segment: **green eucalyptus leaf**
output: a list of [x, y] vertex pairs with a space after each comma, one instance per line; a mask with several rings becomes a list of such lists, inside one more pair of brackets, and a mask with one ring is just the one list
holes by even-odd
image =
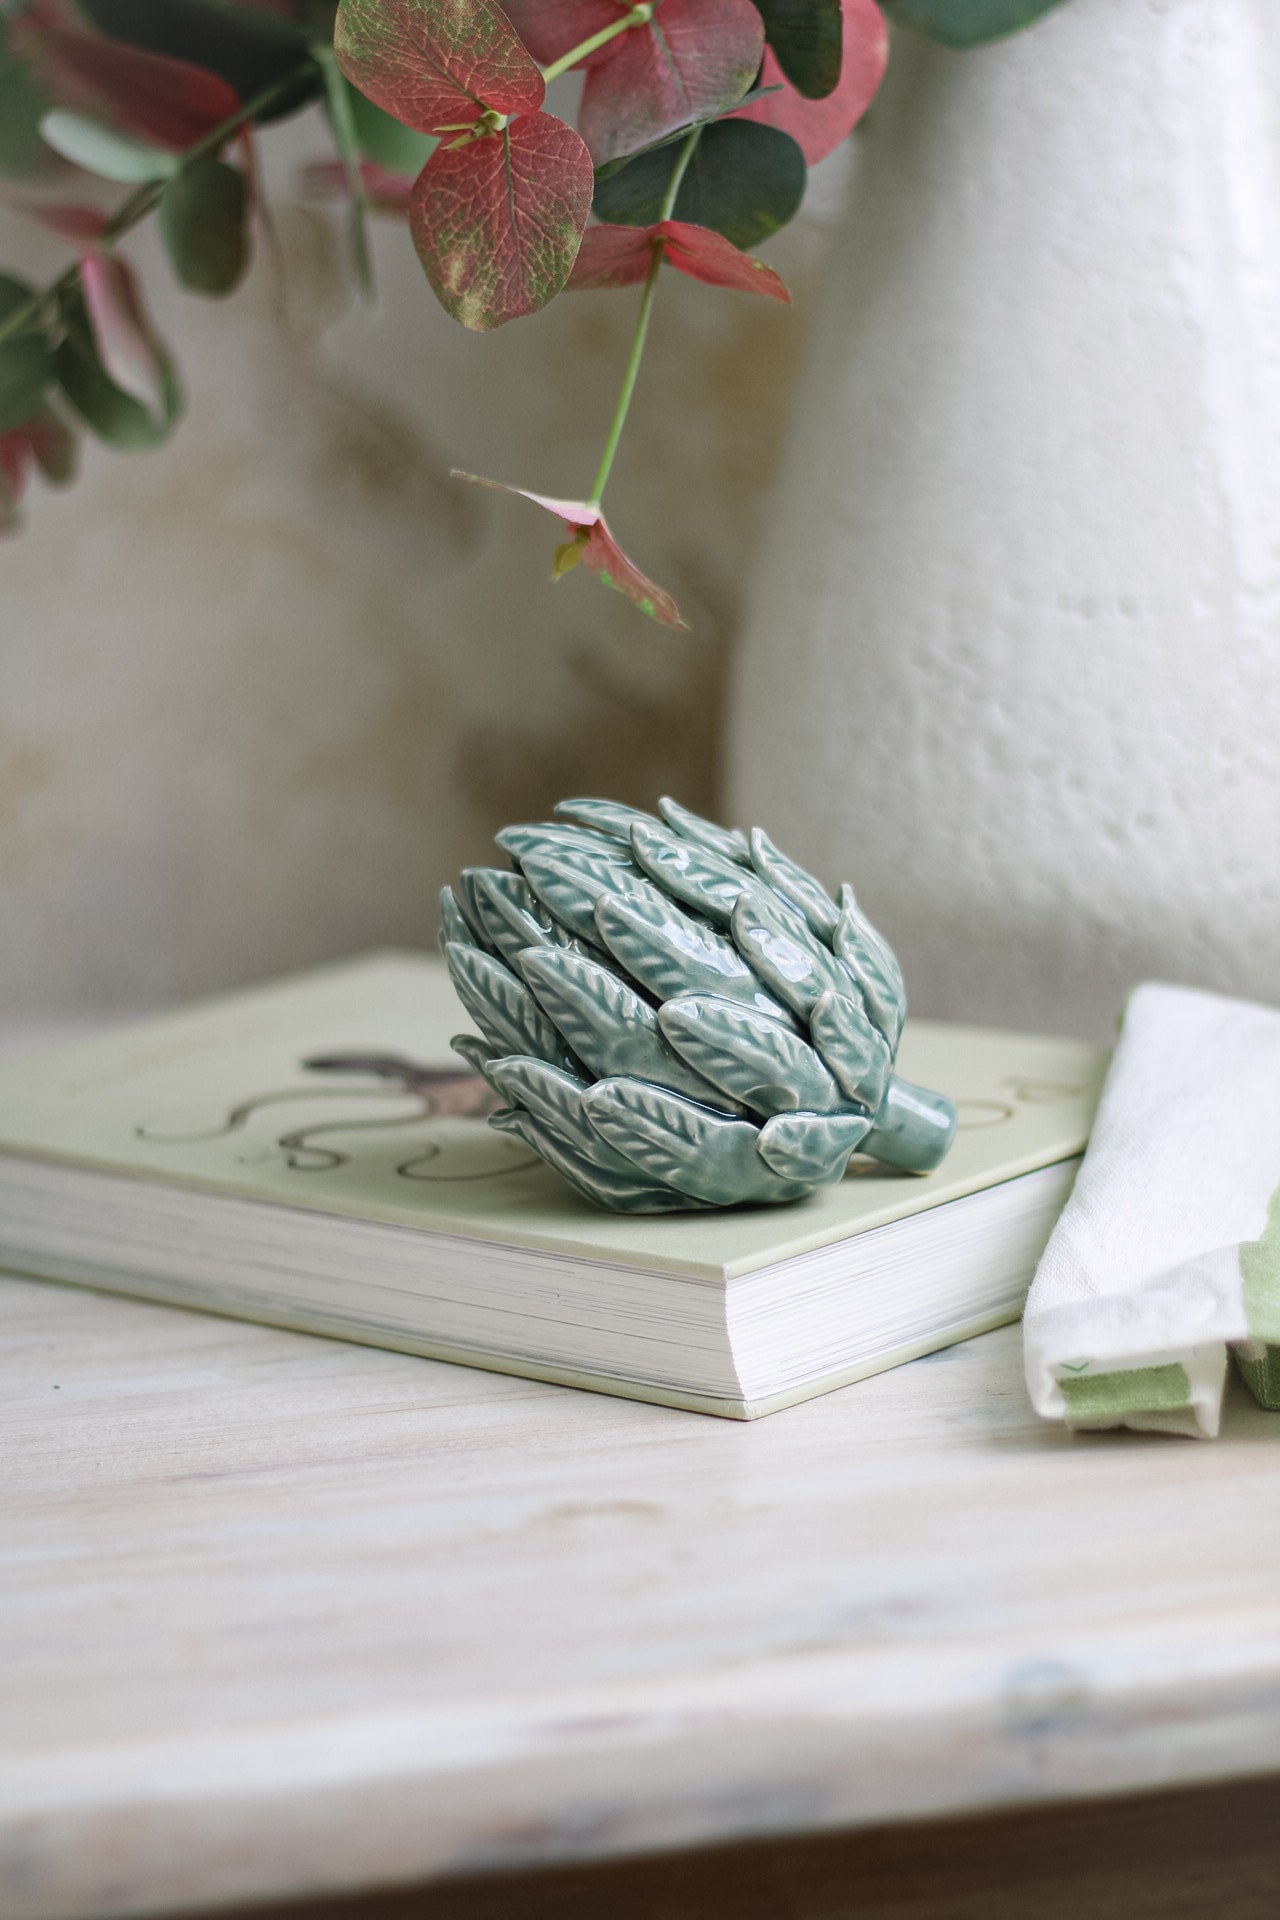
[[[749, 249], [786, 224], [796, 214], [804, 195], [807, 171], [798, 143], [779, 130], [746, 120], [722, 120], [705, 127], [690, 161], [675, 204], [674, 217], [721, 233], [739, 248]], [[662, 147], [643, 153], [606, 177], [598, 175], [592, 211], [603, 221], [646, 227], [658, 221], [672, 170], [670, 154]]]
[[[40, 406], [44, 392], [55, 376], [54, 358], [49, 342], [42, 331], [32, 328], [22, 330], [0, 342], [0, 433], [9, 431], [24, 424]], [[34, 291], [25, 283], [0, 274], [0, 321], [25, 305]]]
[[166, 353], [159, 360], [162, 397], [161, 409], [157, 415], [114, 382], [103, 365], [95, 343], [82, 293], [77, 288], [63, 297], [61, 305], [65, 333], [54, 357], [59, 386], [83, 421], [100, 440], [120, 451], [147, 451], [159, 446], [169, 437], [183, 410], [184, 400], [176, 368]]
[[1012, 33], [1031, 24], [1058, 4], [1061, 0], [881, 0], [882, 8], [896, 24], [915, 29], [952, 48], [970, 48]]
[[248, 197], [244, 176], [236, 169], [210, 155], [182, 168], [166, 185], [158, 206], [159, 229], [171, 264], [180, 283], [193, 292], [220, 297], [232, 292], [242, 277], [249, 258]]
[[23, 178], [39, 174], [48, 168], [50, 156], [40, 132], [40, 122], [51, 103], [33, 72], [10, 47], [7, 21], [0, 13], [0, 177]]
[[351, 113], [361, 151], [368, 160], [396, 174], [415, 178], [439, 143], [435, 137], [406, 126], [370, 100], [348, 81], [343, 81], [349, 93]]
[[44, 116], [39, 126], [45, 142], [56, 153], [99, 178], [122, 184], [143, 184], [170, 178], [179, 166], [177, 157], [144, 141], [115, 130], [81, 114], [57, 108]]
[[[81, 8], [95, 26], [112, 38], [192, 63], [224, 78], [246, 102], [297, 68], [318, 36], [315, 24], [267, 9], [236, 5], [233, 0], [78, 0]], [[295, 111], [320, 92], [320, 69], [309, 61], [294, 85], [261, 116], [265, 122]]]
[[765, 24], [766, 38], [785, 76], [804, 97], [815, 99], [826, 97], [834, 90], [841, 76], [843, 53], [843, 28], [841, 0], [755, 0]]

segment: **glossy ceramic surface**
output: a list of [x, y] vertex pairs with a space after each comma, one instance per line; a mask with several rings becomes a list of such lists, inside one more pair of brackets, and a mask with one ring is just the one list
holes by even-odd
[[515, 869], [468, 869], [442, 895], [442, 946], [460, 998], [485, 1037], [459, 1036], [454, 1045], [508, 1103], [490, 1123], [517, 1134], [590, 1201], [615, 1211], [654, 1212], [790, 1201], [842, 1176], [852, 1152], [868, 1153], [892, 1166], [923, 1172], [940, 1163], [954, 1136], [956, 1109], [946, 1097], [895, 1079], [891, 1071], [907, 1006], [901, 972], [889, 946], [860, 912], [848, 885], [835, 897], [756, 828], [748, 839], [662, 799], [658, 817], [602, 799], [576, 799], [556, 807], [557, 822], [508, 827], [497, 838]]

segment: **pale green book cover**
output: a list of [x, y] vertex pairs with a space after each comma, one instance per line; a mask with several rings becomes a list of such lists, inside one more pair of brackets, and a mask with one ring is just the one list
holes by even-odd
[[600, 1213], [578, 1198], [518, 1141], [492, 1130], [472, 1111], [478, 1088], [414, 1072], [442, 1068], [466, 1074], [448, 1043], [469, 1025], [441, 964], [430, 956], [390, 951], [295, 976], [0, 1068], [0, 1150], [298, 1208], [706, 1279], [731, 1279], [1080, 1153], [1085, 1143], [1108, 1056], [1082, 1043], [909, 1019], [897, 1063], [902, 1075], [951, 1095], [959, 1109], [958, 1139], [941, 1168], [922, 1178], [856, 1162], [845, 1179], [791, 1206], [637, 1219]]

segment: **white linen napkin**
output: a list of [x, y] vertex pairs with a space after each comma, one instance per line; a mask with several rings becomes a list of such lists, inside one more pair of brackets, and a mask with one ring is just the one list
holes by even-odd
[[1082, 1429], [1121, 1426], [1213, 1437], [1218, 1430], [1230, 1345], [1261, 1404], [1280, 1408], [1280, 1011], [1214, 994], [1148, 983], [1131, 996], [1087, 1151], [1071, 1194], [1036, 1272], [1024, 1318], [1024, 1356], [1030, 1396], [1039, 1414]]

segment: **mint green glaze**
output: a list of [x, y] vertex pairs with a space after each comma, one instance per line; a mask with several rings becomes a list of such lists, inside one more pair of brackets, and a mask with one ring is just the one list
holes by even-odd
[[468, 869], [442, 897], [444, 950], [456, 987], [485, 1039], [462, 1038], [460, 1049], [510, 1104], [491, 1123], [519, 1135], [589, 1201], [616, 1211], [655, 1212], [791, 1201], [840, 1177], [853, 1151], [909, 1171], [928, 1172], [950, 1148], [957, 1118], [950, 1100], [891, 1075], [907, 1004], [897, 960], [844, 885], [834, 897], [757, 828], [748, 839], [663, 799], [658, 817], [602, 799], [562, 802], [556, 822], [513, 826], [498, 836], [516, 870]]

